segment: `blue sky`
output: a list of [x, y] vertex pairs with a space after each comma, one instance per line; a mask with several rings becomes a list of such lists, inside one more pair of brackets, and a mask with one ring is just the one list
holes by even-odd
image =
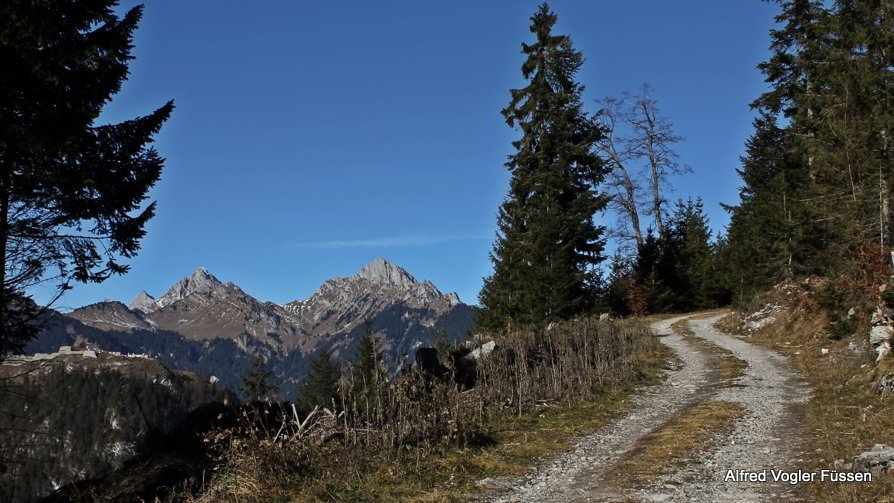
[[[98, 285], [79, 285], [57, 304], [65, 309], [109, 298], [128, 301], [142, 288], [158, 296], [172, 283], [201, 265], [263, 300], [285, 302], [309, 296], [325, 278], [351, 274], [376, 257], [385, 257], [472, 304], [491, 265], [488, 258], [497, 212], [509, 179], [502, 165], [518, 133], [507, 127], [499, 112], [509, 100], [509, 89], [522, 86], [520, 43], [530, 40], [529, 20], [537, 1], [432, 1], [344, 2], [193, 0], [188, 2], [148, 1], [137, 37], [130, 79], [106, 110], [103, 120], [116, 121], [149, 112], [169, 99], [176, 99], [177, 109], [155, 144], [168, 161], [161, 181], [151, 193], [159, 208], [130, 273]], [[774, 7], [758, 0], [602, 1], [551, 3], [559, 17], [558, 32], [569, 33], [587, 60], [579, 76], [589, 108], [597, 109], [593, 101], [650, 82], [660, 106], [686, 140], [676, 149], [695, 172], [675, 181], [677, 196], [702, 195], [715, 229], [728, 222], [718, 203], [735, 201], [738, 182], [735, 172], [753, 116], [747, 105], [764, 87], [755, 65], [765, 58]]]

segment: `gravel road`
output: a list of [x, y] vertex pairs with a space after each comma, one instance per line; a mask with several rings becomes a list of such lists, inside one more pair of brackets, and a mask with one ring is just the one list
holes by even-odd
[[[545, 462], [534, 472], [522, 479], [498, 480], [495, 484], [508, 489], [485, 500], [491, 503], [602, 502], [619, 501], [670, 502], [758, 502], [787, 499], [791, 486], [784, 484], [756, 484], [723, 482], [728, 469], [756, 471], [792, 467], [797, 456], [797, 405], [809, 399], [809, 389], [800, 381], [782, 356], [721, 332], [713, 327], [717, 317], [689, 320], [694, 335], [730, 351], [749, 364], [735, 387], [712, 386], [712, 376], [716, 369], [716, 355], [674, 334], [669, 327], [682, 317], [655, 322], [651, 328], [677, 355], [680, 365], [668, 372], [664, 383], [646, 388], [633, 398], [634, 402], [627, 412], [601, 429], [578, 440], [574, 449]], [[624, 494], [617, 494], [608, 488], [614, 485], [603, 483], [603, 477], [642, 437], [668, 421], [687, 407], [704, 400], [721, 400], [740, 403], [746, 411], [729, 436], [716, 439], [714, 448], [703, 456], [702, 463], [689, 465], [674, 473], [660, 478], [648, 487], [625, 488]]]

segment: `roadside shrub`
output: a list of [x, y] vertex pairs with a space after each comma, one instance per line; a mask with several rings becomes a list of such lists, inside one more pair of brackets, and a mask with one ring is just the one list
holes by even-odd
[[449, 357], [441, 359], [437, 370], [428, 373], [416, 365], [393, 377], [380, 368], [365, 377], [346, 369], [338, 385], [339, 394], [335, 409], [318, 406], [305, 416], [290, 403], [242, 405], [238, 428], [214, 432], [207, 441], [217, 447], [218, 473], [207, 487], [198, 491], [194, 501], [238, 500], [257, 501], [253, 495], [271, 495], [260, 487], [279, 490], [312, 478], [309, 474], [348, 473], [372, 459], [388, 459], [398, 464], [417, 463], [425, 457], [443, 455], [451, 447], [483, 446], [493, 442], [488, 425], [500, 415], [523, 415], [551, 403], [567, 404], [595, 398], [610, 386], [626, 383], [641, 377], [646, 358], [654, 355], [658, 342], [647, 326], [634, 321], [611, 321], [587, 318], [552, 324], [544, 329], [527, 328], [476, 336], [477, 346], [493, 340], [497, 347], [487, 355], [472, 359], [469, 348], [451, 348]]

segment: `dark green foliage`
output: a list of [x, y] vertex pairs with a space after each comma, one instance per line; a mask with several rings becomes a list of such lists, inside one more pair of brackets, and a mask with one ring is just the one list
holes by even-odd
[[771, 32], [771, 57], [759, 67], [771, 88], [752, 104], [760, 114], [740, 171], [744, 183], [738, 204], [730, 208], [731, 222], [724, 268], [728, 286], [739, 300], [747, 301], [756, 293], [781, 280], [802, 275], [845, 276], [859, 266], [858, 257], [865, 256], [867, 244], [875, 246], [885, 256], [892, 240], [890, 200], [894, 171], [890, 137], [894, 121], [890, 104], [894, 98], [894, 75], [891, 56], [894, 51], [894, 19], [888, 2], [841, 0], [831, 3], [814, 0], [780, 0], [779, 27]]
[[270, 382], [273, 378], [273, 374], [268, 368], [266, 361], [262, 356], [259, 355], [254, 357], [252, 368], [241, 377], [241, 382], [239, 389], [241, 394], [251, 401], [268, 401], [273, 398], [271, 395], [277, 388]]
[[316, 406], [331, 408], [338, 399], [338, 383], [340, 376], [340, 370], [333, 358], [331, 351], [322, 350], [311, 364], [309, 374], [301, 386], [299, 397], [299, 407], [305, 414]]
[[551, 33], [558, 17], [544, 4], [532, 18], [531, 32], [535, 34], [536, 42], [522, 46], [526, 59], [521, 72], [529, 85], [511, 91], [512, 101], [502, 112], [508, 124], [521, 129], [523, 137], [513, 143], [516, 150], [505, 164], [511, 174], [509, 193], [498, 213], [499, 232], [491, 256], [495, 272], [486, 279], [480, 297], [482, 307], [478, 320], [480, 327], [496, 329], [516, 324], [543, 324], [555, 320], [569, 318], [589, 310], [595, 301], [598, 278], [593, 268], [603, 259], [603, 228], [594, 224], [593, 217], [607, 205], [607, 199], [595, 190], [607, 172], [603, 162], [594, 152], [594, 146], [603, 136], [602, 128], [582, 109], [583, 86], [574, 79], [583, 62], [583, 56], [573, 48], [570, 37]]
[[609, 289], [609, 303], [615, 312], [642, 314], [665, 312], [680, 312], [715, 307], [728, 301], [728, 294], [719, 284], [719, 257], [724, 241], [720, 240], [712, 242], [711, 233], [701, 199], [678, 201], [667, 226], [664, 238], [657, 237], [650, 229], [644, 237], [635, 257], [629, 258], [619, 255], [615, 258]]
[[830, 339], [837, 340], [853, 335], [856, 328], [855, 320], [848, 313], [851, 305], [855, 299], [845, 291], [838, 287], [835, 282], [830, 281], [825, 283], [819, 288], [812, 292], [812, 296], [819, 306], [824, 309], [829, 323], [827, 328]]
[[373, 390], [385, 378], [382, 365], [383, 361], [384, 353], [380, 346], [378, 338], [373, 334], [371, 323], [367, 323], [365, 328], [366, 332], [358, 341], [355, 351], [354, 362], [351, 368], [352, 377], [355, 386], [358, 386], [367, 393]]
[[37, 2], [29, 0], [7, 0], [0, 3], [0, 185], [0, 331], [0, 356], [19, 348], [17, 341], [34, 334], [26, 329], [39, 311], [21, 308], [27, 301], [25, 290], [39, 283], [52, 283], [60, 293], [76, 282], [99, 282], [129, 269], [123, 261], [137, 254], [147, 221], [155, 214], [155, 204], [143, 204], [149, 190], [159, 179], [164, 160], [149, 144], [173, 110], [172, 101], [145, 116], [111, 125], [95, 125], [104, 107], [126, 79], [132, 48], [132, 35], [140, 19], [143, 7], [135, 7], [120, 18], [114, 14], [115, 0]]
[[772, 114], [764, 113], [753, 122], [755, 131], [746, 144], [746, 155], [742, 157], [742, 166], [738, 171], [743, 181], [738, 206], [724, 206], [732, 215], [727, 235], [729, 245], [723, 254], [725, 282], [738, 300], [747, 301], [756, 294], [793, 275], [796, 269], [800, 270], [805, 252], [797, 245], [802, 242], [800, 229], [794, 224], [803, 212], [803, 203], [797, 199], [798, 187], [805, 183], [806, 175], [801, 164], [792, 157], [790, 145], [783, 130], [778, 127]]
[[889, 308], [894, 308], [894, 289], [889, 285], [885, 290], [881, 292], [881, 299], [885, 306]]
[[95, 477], [114, 469], [145, 449], [152, 449], [156, 445], [149, 444], [157, 435], [169, 432], [192, 410], [205, 403], [225, 400], [229, 395], [204, 380], [168, 370], [154, 360], [128, 359], [127, 363], [101, 371], [94, 365], [86, 366], [79, 363], [46, 363], [39, 369], [34, 366], [5, 366], [0, 369], [0, 378], [7, 390], [0, 399], [0, 457], [9, 463], [9, 469], [0, 475], [0, 501], [21, 502], [37, 501], [52, 489], [52, 484], [66, 484], [82, 477]]

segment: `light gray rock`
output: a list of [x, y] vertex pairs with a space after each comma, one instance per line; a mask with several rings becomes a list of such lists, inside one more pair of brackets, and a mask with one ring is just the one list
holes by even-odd
[[877, 363], [886, 357], [891, 353], [891, 347], [889, 341], [885, 341], [876, 347], [876, 351], [878, 355], [876, 362]]
[[132, 310], [136, 310], [143, 311], [149, 306], [155, 303], [156, 299], [144, 290], [141, 290], [135, 297], [127, 307]]
[[406, 289], [410, 289], [416, 286], [417, 282], [414, 277], [398, 266], [382, 258], [378, 258], [365, 266], [359, 271], [358, 276], [374, 283], [392, 285], [399, 288]]
[[491, 353], [496, 347], [496, 341], [490, 341], [477, 348], [470, 352], [466, 357], [474, 360], [478, 360], [485, 357]]
[[874, 475], [878, 475], [894, 470], [894, 448], [884, 444], [876, 444], [870, 451], [866, 451], [854, 457], [853, 464], [854, 470], [859, 471], [868, 471]]
[[877, 326], [873, 326], [870, 330], [869, 338], [871, 344], [876, 345], [880, 344], [891, 339], [891, 328], [885, 325], [879, 325]]

